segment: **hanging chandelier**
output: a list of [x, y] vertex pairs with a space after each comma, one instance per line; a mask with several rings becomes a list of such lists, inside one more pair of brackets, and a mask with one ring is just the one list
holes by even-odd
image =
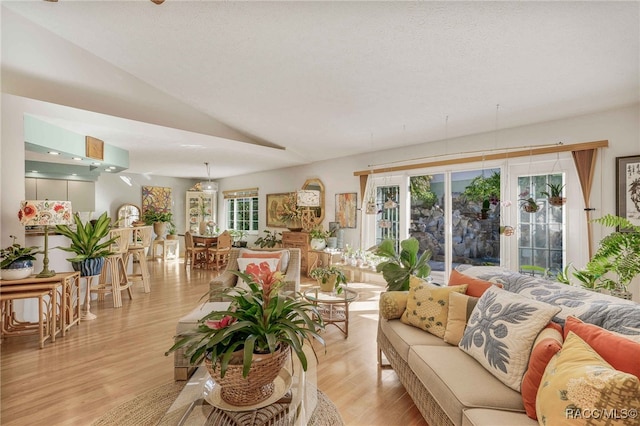
[[218, 187], [217, 183], [211, 182], [209, 162], [205, 162], [206, 169], [207, 171], [208, 181], [204, 181], [200, 183], [201, 188], [202, 192], [206, 193], [207, 194], [212, 194], [218, 191]]

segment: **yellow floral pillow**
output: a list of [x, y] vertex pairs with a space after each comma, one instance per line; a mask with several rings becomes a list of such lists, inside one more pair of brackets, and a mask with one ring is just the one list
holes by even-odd
[[410, 287], [405, 311], [401, 318], [402, 323], [414, 326], [431, 333], [443, 339], [446, 328], [448, 314], [449, 298], [449, 294], [453, 292], [461, 293], [465, 293], [467, 285], [440, 287], [426, 283], [427, 282], [416, 277], [411, 277], [410, 282]]
[[379, 308], [380, 315], [387, 320], [397, 319], [401, 317], [405, 311], [407, 303], [408, 295], [408, 291], [389, 291], [383, 293], [380, 295]]
[[640, 381], [636, 376], [616, 370], [610, 365], [576, 334], [569, 332], [561, 350], [552, 358], [545, 370], [536, 398], [536, 413], [540, 424], [552, 426], [560, 424], [583, 425], [603, 425], [607, 424], [626, 425], [637, 425], [637, 419], [629, 415], [629, 410], [640, 408]]

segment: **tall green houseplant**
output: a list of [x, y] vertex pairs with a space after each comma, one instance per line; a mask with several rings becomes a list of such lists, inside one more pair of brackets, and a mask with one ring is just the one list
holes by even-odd
[[380, 262], [376, 267], [377, 272], [381, 272], [387, 284], [388, 291], [405, 291], [409, 290], [409, 282], [412, 275], [422, 278], [428, 277], [431, 271], [428, 261], [431, 256], [431, 252], [426, 250], [419, 256], [419, 241], [413, 237], [400, 242], [400, 253], [396, 252], [394, 241], [389, 239], [383, 241], [378, 247], [375, 254], [388, 260]]
[[101, 259], [101, 261], [87, 263], [96, 263], [95, 267], [101, 271], [104, 262], [104, 258], [112, 254], [110, 247], [118, 238], [113, 238], [101, 241], [108, 236], [111, 228], [111, 221], [105, 212], [93, 223], [89, 221], [83, 224], [78, 214], [74, 214], [75, 229], [68, 225], [56, 225], [57, 232], [70, 239], [72, 244], [68, 247], [56, 247], [62, 250], [76, 254], [75, 256], [66, 260], [71, 262], [75, 270], [81, 271], [83, 275], [97, 275], [98, 271], [92, 270], [93, 273], [84, 270], [82, 264], [92, 259]]

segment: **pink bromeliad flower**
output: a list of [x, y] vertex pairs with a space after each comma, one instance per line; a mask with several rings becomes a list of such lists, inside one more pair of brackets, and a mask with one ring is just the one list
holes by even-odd
[[205, 321], [205, 325], [210, 328], [216, 330], [222, 329], [227, 327], [234, 323], [236, 319], [230, 316], [226, 316], [219, 320], [209, 320]]
[[265, 295], [269, 295], [272, 291], [277, 289], [282, 282], [283, 275], [280, 271], [272, 272], [267, 262], [262, 262], [258, 265], [252, 263], [248, 265], [245, 272], [250, 275], [253, 280], [261, 287]]

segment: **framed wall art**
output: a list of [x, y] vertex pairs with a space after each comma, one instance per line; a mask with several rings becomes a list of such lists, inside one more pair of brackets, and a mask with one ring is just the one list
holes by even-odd
[[616, 158], [617, 191], [617, 205], [616, 214], [621, 217], [625, 218], [634, 224], [640, 226], [640, 155], [635, 156], [619, 157]]
[[284, 204], [287, 199], [290, 195], [290, 193], [277, 193], [275, 194], [267, 194], [266, 198], [267, 217], [266, 224], [268, 227], [281, 227], [283, 228], [287, 226], [286, 222], [281, 219], [282, 214], [284, 209]]
[[336, 208], [335, 217], [335, 221], [338, 222], [341, 228], [356, 228], [357, 224], [357, 192], [351, 193], [342, 193], [336, 194], [336, 200], [335, 204]]
[[142, 186], [142, 211], [143, 213], [150, 209], [159, 212], [171, 212], [172, 202], [172, 189], [168, 187]]

